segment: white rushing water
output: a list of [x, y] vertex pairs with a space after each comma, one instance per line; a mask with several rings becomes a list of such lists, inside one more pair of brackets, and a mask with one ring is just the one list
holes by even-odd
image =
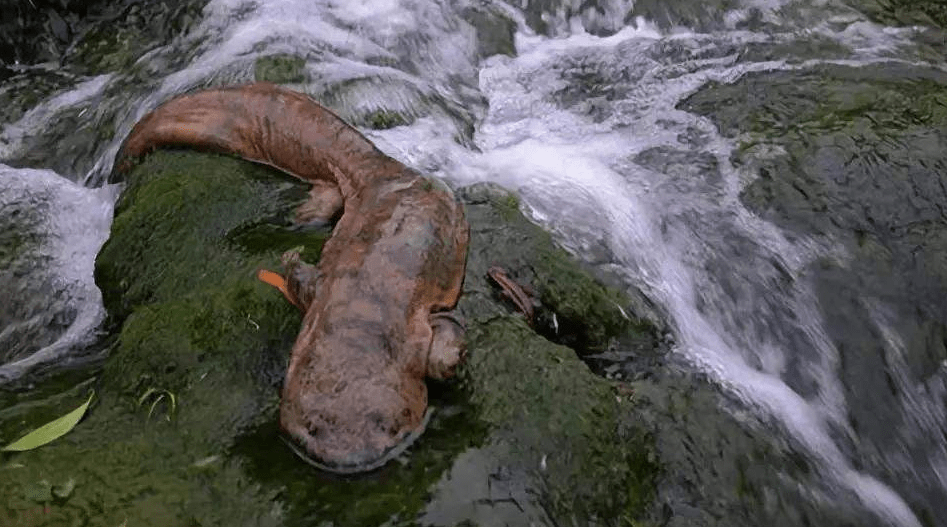
[[[64, 362], [78, 349], [91, 343], [95, 332], [105, 315], [101, 294], [93, 279], [94, 258], [107, 237], [117, 188], [113, 186], [91, 189], [80, 186], [48, 170], [16, 169], [0, 164], [0, 218], [5, 228], [21, 230], [5, 240], [20, 240], [10, 248], [14, 253], [5, 262], [8, 266], [0, 270], [5, 304], [3, 309], [5, 326], [0, 329], [0, 341], [5, 359], [0, 366], [0, 383], [17, 378], [37, 367]], [[62, 326], [61, 333], [49, 335], [45, 328]]]
[[[703, 35], [682, 27], [665, 34], [641, 18], [609, 36], [597, 37], [584, 31], [591, 25], [618, 27], [629, 2], [613, 1], [599, 11], [572, 9], [576, 16], [550, 16], [553, 37], [537, 35], [526, 26], [522, 12], [502, 4], [490, 4], [516, 21], [516, 57], [495, 56], [477, 64], [473, 29], [457, 20], [458, 8], [434, 2], [386, 0], [369, 5], [295, 0], [273, 0], [251, 4], [236, 0], [214, 0], [206, 7], [204, 21], [194, 34], [176, 43], [193, 56], [186, 67], [157, 75], [146, 94], [129, 98], [115, 120], [118, 133], [87, 177], [92, 182], [108, 171], [121, 141], [138, 119], [170, 96], [199, 86], [251, 80], [254, 59], [278, 52], [307, 56], [306, 70], [314, 81], [290, 86], [318, 96], [330, 87], [361, 79], [376, 79], [371, 89], [342, 100], [353, 113], [383, 107], [402, 111], [439, 98], [462, 107], [473, 93], [486, 100], [469, 147], [454, 139], [463, 128], [445, 112], [430, 111], [408, 126], [366, 133], [384, 150], [409, 164], [459, 184], [491, 180], [518, 191], [532, 216], [556, 234], [562, 245], [591, 260], [591, 247], [604, 247], [632, 285], [640, 288], [667, 312], [676, 335], [676, 353], [757, 414], [761, 423], [776, 422], [841, 495], [853, 495], [886, 524], [908, 527], [921, 525], [897, 491], [859, 469], [832, 432], [855, 436], [846, 420], [847, 404], [838, 376], [839, 354], [828, 336], [811, 286], [799, 277], [804, 269], [822, 257], [845, 263], [850, 257], [829, 238], [791, 237], [743, 208], [738, 195], [754, 176], [728, 162], [736, 143], [721, 136], [710, 121], [674, 108], [682, 99], [709, 81], [730, 82], [749, 72], [803, 68], [821, 62], [862, 65], [893, 57], [907, 44], [907, 32], [873, 25], [832, 2], [808, 2], [798, 11], [812, 20], [803, 35], [831, 40], [851, 50], [845, 59], [747, 62], [728, 48], [738, 44], [796, 42], [801, 31], [757, 33], [737, 27], [757, 9], [767, 21], [780, 22], [777, 12], [791, 3], [749, 2], [725, 16], [727, 31]], [[90, 212], [76, 246], [68, 235], [75, 224], [53, 216], [49, 229], [80, 253], [56, 260], [63, 279], [76, 281], [87, 306], [97, 300], [89, 292], [92, 259], [107, 230], [103, 196], [64, 185], [54, 175], [5, 170], [10, 174], [61, 189], [63, 198]], [[113, 79], [96, 77], [42, 104], [0, 134], [8, 137], [5, 155], [19, 146], [15, 139], [42, 125], [50, 112], [67, 104], [81, 104]], [[947, 417], [932, 389], [912, 391], [902, 404], [920, 431], [942, 429]], [[947, 490], [947, 451], [931, 451], [929, 463]], [[77, 331], [88, 333], [102, 315], [90, 307]], [[892, 350], [904, 345], [894, 333], [886, 339]], [[651, 153], [661, 158], [657, 165], [645, 161]], [[811, 388], [803, 393], [792, 378]]]
[[[732, 266], [728, 282], [746, 290], [778, 284], [780, 272], [797, 278], [800, 270], [821, 256], [845, 259], [828, 240], [799, 239], [789, 242], [777, 228], [747, 212], [737, 197], [747, 178], [731, 167], [727, 159], [734, 146], [718, 135], [712, 124], [675, 109], [677, 102], [709, 80], [728, 82], [751, 70], [789, 69], [784, 63], [731, 64], [732, 57], [704, 61], [696, 72], [670, 80], [662, 78], [662, 68], [649, 63], [630, 97], [612, 119], [631, 124], [620, 128], [609, 122], [593, 124], [547, 102], [559, 79], [547, 73], [568, 56], [610, 53], [644, 57], [659, 39], [649, 28], [601, 38], [581, 34], [554, 42], [523, 38], [518, 59], [499, 59], [481, 71], [481, 87], [490, 100], [490, 113], [477, 138], [484, 151], [485, 176], [517, 189], [543, 222], [562, 234], [577, 250], [595, 230], [627, 268], [636, 270], [636, 283], [667, 309], [676, 328], [677, 352], [745, 403], [777, 419], [808, 452], [828, 477], [854, 493], [876, 515], [897, 526], [921, 525], [896, 491], [869, 475], [857, 471], [833, 441], [827, 423], [846, 430], [843, 391], [835, 374], [839, 356], [826, 335], [809, 286], [797, 281], [781, 298], [798, 317], [800, 328], [817, 348], [807, 368], [820, 393], [814, 400], [806, 400], [781, 379], [790, 356], [799, 352], [772, 338], [754, 322], [770, 322], [749, 311], [720, 287], [720, 267], [708, 274], [709, 262], [722, 257]], [[689, 181], [625, 162], [633, 155], [654, 147], [681, 148], [677, 135], [690, 127], [704, 136], [703, 152], [713, 155], [724, 177], [719, 182]], [[750, 253], [730, 255], [731, 238], [750, 240]], [[778, 260], [782, 271], [765, 264], [767, 260]]]

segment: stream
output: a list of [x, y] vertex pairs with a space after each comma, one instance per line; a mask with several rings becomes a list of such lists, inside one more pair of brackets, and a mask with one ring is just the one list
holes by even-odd
[[[252, 81], [262, 67], [273, 67], [285, 86], [308, 93], [360, 128], [383, 152], [457, 187], [490, 180], [517, 192], [529, 216], [591, 268], [610, 273], [652, 300], [655, 316], [667, 322], [673, 343], [660, 368], [709, 387], [714, 407], [755, 443], [777, 445], [782, 461], [754, 468], [775, 484], [758, 498], [763, 514], [716, 503], [690, 484], [739, 488], [740, 483], [704, 473], [667, 478], [657, 489], [658, 523], [681, 525], [752, 525], [755, 518], [788, 514], [785, 525], [943, 526], [947, 515], [947, 185], [947, 76], [944, 33], [935, 28], [881, 21], [870, 7], [834, 0], [604, 1], [384, 0], [368, 3], [290, 0], [209, 0], [164, 14], [177, 28], [133, 40], [133, 21], [150, 16], [135, 1], [121, 4], [122, 19], [85, 21], [84, 30], [35, 63], [5, 63], [0, 74], [0, 244], [0, 388], [23, 390], [45, 375], [99, 361], [107, 351], [97, 347], [105, 314], [92, 274], [95, 255], [107, 237], [120, 186], [106, 182], [117, 150], [137, 120], [173, 95], [203, 87]], [[659, 435], [658, 448], [672, 459], [695, 438]], [[635, 366], [616, 353], [605, 369], [631, 379]], [[678, 464], [667, 470], [703, 470]]]

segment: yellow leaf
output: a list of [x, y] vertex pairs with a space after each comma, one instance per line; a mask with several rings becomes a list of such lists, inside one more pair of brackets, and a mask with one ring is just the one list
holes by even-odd
[[54, 440], [66, 434], [76, 425], [86, 412], [95, 392], [92, 392], [85, 403], [69, 413], [50, 422], [36, 429], [10, 444], [0, 449], [0, 451], [25, 451], [34, 449], [49, 443]]

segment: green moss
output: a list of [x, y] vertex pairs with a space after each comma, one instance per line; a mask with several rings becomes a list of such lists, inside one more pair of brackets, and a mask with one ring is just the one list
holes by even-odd
[[540, 253], [534, 267], [540, 277], [538, 281], [542, 303], [550, 307], [557, 315], [558, 324], [563, 327], [563, 332], [572, 332], [575, 336], [573, 344], [582, 351], [603, 350], [611, 339], [633, 330], [646, 333], [652, 329], [647, 322], [631, 318], [622, 306], [628, 306], [628, 298], [617, 291], [603, 286], [586, 271], [571, 263], [564, 252], [550, 245], [548, 250]]
[[258, 58], [255, 63], [254, 68], [254, 76], [256, 81], [264, 82], [263, 81], [281, 84], [306, 82], [309, 78], [305, 68], [306, 62], [305, 58], [300, 56], [285, 54], [275, 54]]
[[520, 208], [520, 200], [515, 194], [509, 193], [508, 195], [498, 198], [495, 202], [495, 204], [503, 218], [507, 220], [513, 220], [520, 216], [521, 216]]
[[[542, 500], [560, 518], [634, 518], [642, 513], [651, 500], [657, 468], [646, 433], [622, 425], [619, 417], [624, 403], [618, 401], [610, 384], [591, 373], [571, 349], [553, 344], [535, 334], [520, 318], [504, 316], [472, 329], [468, 338], [472, 352], [462, 375], [481, 418], [513, 442], [515, 457], [520, 462], [531, 462], [535, 476], [541, 479], [548, 493]], [[546, 467], [540, 468], [543, 459]]]
[[[315, 262], [327, 231], [296, 229], [290, 223], [294, 207], [306, 197], [306, 186], [269, 169], [225, 157], [184, 152], [157, 152], [134, 170], [118, 206], [111, 237], [97, 259], [96, 276], [118, 332], [97, 384], [99, 396], [83, 422], [67, 436], [42, 449], [3, 458], [0, 495], [13, 497], [0, 508], [0, 518], [14, 517], [35, 506], [34, 491], [74, 479], [76, 489], [67, 497], [47, 503], [50, 524], [117, 525], [366, 525], [411, 523], [431, 503], [433, 490], [464, 452], [489, 449], [498, 440], [512, 445], [501, 462], [516, 469], [520, 484], [535, 489], [535, 500], [561, 522], [573, 517], [605, 524], [632, 524], [652, 497], [656, 467], [647, 434], [627, 425], [628, 401], [618, 402], [609, 383], [592, 374], [570, 349], [540, 337], [490, 295], [484, 269], [512, 245], [520, 248], [519, 259], [504, 262], [533, 270], [558, 311], [594, 317], [605, 300], [625, 301], [597, 284], [516, 211], [515, 197], [497, 192], [499, 208], [489, 199], [467, 204], [473, 232], [462, 310], [467, 316], [470, 356], [459, 383], [429, 383], [435, 414], [423, 436], [406, 457], [370, 475], [341, 479], [311, 469], [280, 443], [277, 424], [278, 390], [301, 315], [273, 289], [254, 279], [257, 267], [277, 268], [282, 250], [304, 244], [306, 260]], [[597, 339], [619, 326], [606, 315], [601, 330], [586, 330]], [[468, 494], [446, 507], [464, 508]], [[166, 396], [152, 411], [155, 390]], [[544, 273], [563, 273], [561, 281]], [[175, 412], [167, 403], [174, 394]]]
[[182, 2], [136, 2], [116, 8], [106, 8], [102, 12], [88, 18], [91, 23], [78, 39], [76, 45], [69, 49], [67, 63], [86, 74], [98, 74], [114, 71], [126, 71], [147, 52], [172, 40], [174, 35], [184, 35], [200, 21], [206, 0], [193, 0]]
[[[103, 382], [107, 385], [119, 389], [128, 396], [136, 398], [149, 388], [165, 389], [178, 394], [185, 401], [190, 398], [188, 391], [198, 385], [214, 385], [207, 375], [236, 375], [241, 377], [258, 371], [270, 361], [273, 368], [285, 358], [285, 351], [291, 347], [300, 319], [298, 312], [273, 290], [253, 279], [252, 275], [235, 275], [212, 288], [194, 292], [181, 298], [137, 308], [124, 324], [117, 349], [113, 351], [104, 371]], [[188, 405], [184, 403], [185, 416]]]
[[135, 44], [135, 31], [122, 27], [97, 27], [86, 33], [77, 45], [76, 51], [78, 63], [93, 71], [98, 72], [114, 71], [126, 69], [141, 55], [135, 51], [141, 51]]
[[[609, 346], [615, 338], [632, 336], [652, 340], [658, 332], [650, 323], [637, 317], [631, 308], [632, 300], [626, 295], [601, 283], [591, 273], [577, 265], [570, 255], [555, 244], [549, 234], [527, 220], [519, 210], [519, 199], [513, 194], [493, 185], [475, 185], [461, 191], [469, 205], [465, 208], [472, 227], [472, 247], [482, 246], [484, 254], [468, 260], [467, 284], [483, 279], [489, 267], [495, 265], [507, 270], [513, 280], [534, 290], [541, 304], [537, 317], [537, 330], [549, 339], [569, 346], [581, 353], [601, 350]], [[469, 307], [474, 317], [492, 317], [496, 313], [487, 309], [481, 315], [478, 307]], [[493, 286], [485, 283], [484, 288], [490, 290]]]
[[[121, 318], [137, 305], [172, 300], [200, 289], [202, 284], [215, 283], [234, 275], [250, 278], [258, 266], [277, 266], [281, 252], [297, 245], [307, 246], [307, 258], [317, 258], [327, 232], [294, 232], [290, 226], [294, 206], [306, 198], [306, 186], [274, 171], [223, 156], [205, 156], [183, 152], [161, 152], [148, 158], [137, 171], [139, 177], [131, 181], [119, 202], [110, 238], [97, 257], [96, 280], [103, 292], [106, 306], [110, 313]], [[274, 237], [267, 252], [258, 238], [281, 230], [284, 235]], [[182, 177], [181, 173], [201, 175], [197, 177]]]
[[387, 129], [408, 124], [408, 120], [403, 117], [400, 113], [382, 109], [370, 113], [366, 118], [371, 128], [376, 129]]

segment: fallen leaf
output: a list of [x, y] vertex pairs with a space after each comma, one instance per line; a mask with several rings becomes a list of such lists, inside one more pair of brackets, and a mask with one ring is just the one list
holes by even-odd
[[94, 395], [93, 391], [85, 403], [69, 413], [50, 422], [36, 429], [10, 444], [0, 449], [0, 451], [25, 451], [34, 449], [47, 444], [71, 431], [86, 412]]

